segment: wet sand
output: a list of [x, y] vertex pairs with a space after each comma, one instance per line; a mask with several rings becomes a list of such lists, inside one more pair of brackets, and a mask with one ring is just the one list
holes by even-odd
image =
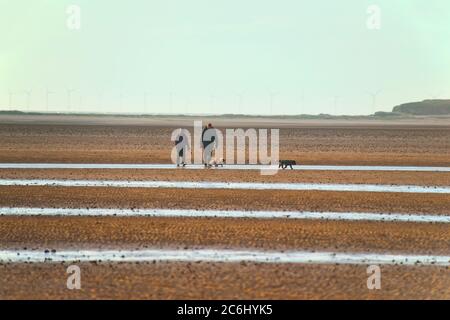
[[259, 171], [225, 170], [199, 170], [179, 169], [175, 170], [138, 170], [110, 169], [104, 170], [90, 169], [0, 169], [0, 179], [46, 179], [113, 180], [142, 181], [188, 181], [197, 182], [201, 181], [246, 182], [256, 182], [275, 183], [279, 182], [292, 183], [307, 183], [370, 184], [412, 185], [429, 186], [450, 186], [450, 172], [395, 172], [373, 171], [300, 171], [282, 170], [273, 176], [261, 175]]
[[291, 264], [275, 265], [246, 263], [236, 264], [212, 263], [171, 263], [159, 262], [146, 264], [115, 263], [115, 264], [80, 263], [82, 290], [68, 290], [66, 286], [68, 264], [0, 264], [0, 299], [208, 299], [388, 299], [450, 299], [450, 269], [446, 267], [423, 267], [381, 266], [381, 290], [367, 290], [367, 266], [331, 265], [299, 265]]
[[0, 217], [0, 248], [17, 250], [25, 248], [41, 250], [50, 249], [80, 248], [87, 249], [104, 248], [140, 249], [147, 248], [174, 248], [178, 249], [215, 247], [220, 248], [243, 249], [247, 248], [269, 250], [303, 250], [345, 252], [373, 252], [406, 253], [444, 255], [449, 253], [450, 228], [448, 224], [410, 223], [329, 221], [272, 219], [267, 220], [208, 218], [184, 218], [100, 217], [22, 217]]
[[[419, 121], [415, 126], [372, 125], [366, 127], [349, 123], [348, 126], [329, 126], [325, 125], [284, 127], [280, 130], [280, 158], [295, 159], [301, 164], [360, 165], [387, 165], [450, 166], [450, 126], [421, 126]], [[81, 163], [170, 163], [170, 153], [174, 143], [169, 140], [174, 127], [163, 127], [151, 124], [131, 126], [127, 125], [116, 126], [98, 125], [48, 125], [0, 124], [0, 162], [58, 162]], [[255, 123], [255, 127], [264, 127], [264, 125]]]
[[0, 206], [5, 207], [93, 208], [149, 208], [212, 209], [265, 210], [314, 211], [398, 213], [449, 214], [450, 194], [420, 194], [353, 192], [305, 191], [251, 190], [233, 190], [157, 189], [91, 187], [87, 188], [79, 187], [68, 187], [7, 186], [0, 188]]
[[[157, 263], [152, 264], [112, 263], [107, 264], [81, 263], [83, 291], [75, 292], [66, 289], [66, 264], [0, 264], [0, 299], [62, 299], [112, 299], [117, 298], [152, 299], [450, 299], [450, 272], [448, 267], [428, 267], [382, 266], [382, 291], [371, 291], [366, 288], [367, 275], [365, 266], [336, 265], [192, 263]], [[0, 217], [0, 249], [57, 250], [68, 248], [186, 248], [252, 248], [264, 250], [321, 250], [344, 252], [413, 253], [450, 255], [450, 230], [448, 224], [303, 220], [274, 220], [201, 218], [83, 217]], [[346, 192], [290, 191], [141, 189], [39, 187], [0, 187], [0, 207], [106, 208], [161, 208], [312, 211], [410, 213], [449, 215], [450, 195]], [[0, 162], [101, 163], [170, 163], [171, 131], [180, 124], [191, 127], [192, 122], [178, 119], [164, 119], [160, 121], [69, 117], [63, 118], [45, 117], [0, 117]], [[281, 158], [294, 159], [304, 165], [371, 165], [450, 166], [450, 125], [441, 119], [438, 123], [415, 121], [353, 123], [349, 122], [233, 121], [211, 121], [219, 126], [238, 127], [280, 127]], [[277, 176], [263, 177], [257, 172], [238, 171], [66, 170], [0, 170], [0, 179], [11, 178], [161, 180], [337, 183], [403, 184], [449, 186], [450, 173], [382, 172], [280, 172]]]

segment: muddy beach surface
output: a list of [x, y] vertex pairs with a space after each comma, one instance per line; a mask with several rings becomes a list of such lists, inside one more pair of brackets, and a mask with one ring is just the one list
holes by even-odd
[[424, 267], [382, 266], [382, 290], [367, 290], [367, 266], [337, 265], [256, 264], [252, 263], [229, 264], [216, 263], [157, 263], [100, 263], [80, 263], [82, 286], [81, 290], [68, 290], [66, 286], [68, 264], [0, 264], [0, 298], [5, 299], [385, 299], [450, 299], [450, 270], [446, 267]]
[[252, 182], [275, 183], [281, 182], [288, 183], [311, 183], [366, 184], [409, 185], [432, 186], [450, 186], [450, 172], [397, 172], [375, 171], [314, 171], [282, 170], [274, 175], [263, 175], [257, 170], [227, 170], [205, 169], [201, 170], [177, 169], [172, 170], [134, 169], [104, 169], [100, 170], [94, 169], [0, 169], [0, 179], [52, 179], [83, 180], [116, 180], [139, 181], [186, 181], [197, 182], [201, 181], [222, 182]]
[[19, 250], [26, 248], [30, 250], [62, 250], [67, 248], [74, 249], [130, 249], [135, 250], [147, 248], [174, 248], [178, 249], [201, 248], [283, 250], [332, 251], [330, 252], [403, 253], [433, 255], [445, 255], [449, 253], [450, 228], [447, 224], [417, 223], [309, 220], [265, 219], [198, 218], [115, 217], [0, 217], [0, 248]]
[[0, 207], [77, 208], [121, 208], [128, 209], [137, 208], [198, 209], [257, 210], [298, 211], [366, 212], [389, 213], [432, 214], [445, 215], [449, 214], [450, 195], [446, 194], [383, 193], [359, 192], [301, 191], [255, 190], [234, 190], [158, 189], [91, 187], [87, 188], [79, 187], [0, 186]]
[[[66, 289], [67, 264], [46, 263], [0, 264], [0, 299], [117, 299], [450, 299], [450, 271], [448, 267], [428, 266], [400, 266], [382, 265], [382, 291], [367, 290], [367, 266], [360, 265], [154, 262], [149, 263], [80, 263], [82, 274], [82, 290], [76, 292]], [[414, 223], [312, 220], [203, 218], [1, 216], [0, 221], [0, 250], [55, 250], [92, 248], [96, 249], [195, 248], [325, 251], [344, 252], [450, 255], [450, 228], [447, 223]], [[252, 190], [197, 190], [10, 186], [0, 188], [0, 207], [74, 208], [137, 208], [320, 211], [450, 215], [450, 195], [441, 194]], [[110, 118], [94, 119], [78, 117], [54, 118], [56, 117], [0, 117], [0, 163], [169, 163], [171, 146], [170, 135], [175, 127], [192, 127], [192, 121], [171, 118], [157, 121]], [[347, 122], [240, 120], [236, 122], [225, 120], [211, 121], [221, 128], [254, 127], [280, 128], [280, 158], [293, 159], [304, 165], [357, 165], [450, 166], [450, 124], [442, 120], [435, 122], [429, 120], [355, 123]], [[1, 169], [0, 179], [76, 179], [257, 182], [380, 184], [438, 186], [450, 186], [450, 173], [401, 172], [285, 171], [273, 176], [263, 177], [256, 171], [181, 170], [31, 170]]]
[[[414, 125], [375, 125], [363, 126], [350, 123], [346, 126], [339, 126], [318, 124], [305, 126], [280, 127], [280, 158], [295, 159], [301, 164], [359, 165], [450, 166], [450, 126], [428, 126], [418, 124]], [[57, 162], [80, 163], [170, 163], [170, 154], [173, 144], [170, 140], [172, 131], [178, 126], [175, 121], [170, 128], [153, 124], [145, 125], [83, 125], [61, 124], [54, 125], [18, 124], [0, 123], [0, 162]], [[265, 128], [264, 124], [255, 124], [255, 128]]]

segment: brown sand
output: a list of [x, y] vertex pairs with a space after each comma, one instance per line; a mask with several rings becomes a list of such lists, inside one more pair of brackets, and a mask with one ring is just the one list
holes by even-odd
[[423, 267], [381, 266], [381, 290], [367, 290], [367, 266], [333, 265], [303, 265], [289, 264], [279, 265], [242, 263], [238, 264], [204, 263], [161, 263], [151, 264], [102, 264], [84, 263], [80, 264], [82, 289], [73, 291], [67, 289], [66, 284], [68, 275], [66, 272], [68, 265], [60, 264], [15, 264], [0, 265], [0, 299], [209, 299], [396, 299], [450, 299], [450, 269], [443, 267]]
[[150, 247], [196, 248], [200, 247], [247, 248], [270, 250], [312, 250], [346, 252], [379, 252], [386, 253], [401, 252], [427, 254], [450, 254], [450, 228], [445, 224], [410, 223], [366, 222], [300, 220], [287, 220], [283, 219], [269, 220], [206, 218], [189, 218], [93, 217], [0, 217], [0, 247], [17, 250], [26, 247], [30, 249], [101, 248], [125, 248], [132, 249]]
[[362, 171], [358, 172], [348, 171], [293, 171], [289, 170], [279, 171], [276, 175], [270, 176], [261, 175], [259, 171], [225, 170], [191, 170], [187, 169], [169, 170], [118, 170], [114, 169], [104, 170], [90, 169], [74, 170], [44, 169], [40, 170], [32, 169], [5, 169], [0, 171], [0, 179], [72, 179], [103, 180], [173, 181], [216, 181], [239, 182], [258, 182], [273, 183], [277, 182], [296, 183], [337, 183], [370, 184], [414, 185], [435, 186], [450, 186], [450, 172], [388, 172]]
[[[175, 299], [337, 299], [450, 299], [450, 268], [382, 266], [382, 291], [368, 291], [366, 266], [332, 265], [283, 265], [206, 263], [98, 264], [82, 263], [82, 291], [74, 292], [66, 289], [66, 264], [0, 264], [0, 299], [94, 298]], [[228, 219], [33, 217], [0, 217], [0, 247], [14, 249], [95, 248], [198, 247], [312, 250], [449, 254], [449, 227], [444, 224]], [[450, 196], [430, 194], [268, 191], [84, 188], [28, 187], [0, 187], [0, 206], [61, 207], [241, 209], [427, 213], [449, 214]], [[192, 122], [173, 119], [155, 121], [140, 119], [69, 117], [4, 117], [0, 119], [0, 162], [136, 163], [169, 163], [171, 147], [170, 134], [182, 121], [184, 127]], [[211, 121], [219, 126], [236, 127], [280, 127], [281, 158], [295, 159], [301, 164], [450, 166], [450, 126], [440, 120], [439, 124], [417, 120], [380, 123], [322, 122], [250, 121]], [[449, 173], [324, 172], [283, 172], [266, 180], [256, 172], [151, 171], [37, 170], [0, 170], [0, 178], [67, 178], [183, 180], [276, 181], [297, 182], [449, 185]]]
[[317, 211], [402, 213], [449, 214], [450, 202], [450, 195], [437, 194], [371, 193], [365, 192], [294, 191], [258, 190], [215, 190], [173, 189], [119, 188], [99, 188], [93, 187], [87, 188], [71, 187], [67, 188], [55, 187], [17, 186], [19, 187], [0, 187], [0, 206], [26, 207], [99, 208], [166, 208], [205, 209], [269, 210]]
[[[450, 127], [434, 126], [394, 126], [384, 125], [364, 127], [351, 125], [346, 127], [321, 125], [310, 127], [283, 128], [280, 132], [280, 157], [294, 159], [303, 164], [360, 165], [423, 165], [448, 166], [450, 162]], [[50, 162], [137, 163], [170, 163], [170, 149], [174, 146], [170, 139], [173, 128], [164, 128], [156, 126], [139, 126], [45, 125], [1, 124], [0, 129], [0, 162]]]

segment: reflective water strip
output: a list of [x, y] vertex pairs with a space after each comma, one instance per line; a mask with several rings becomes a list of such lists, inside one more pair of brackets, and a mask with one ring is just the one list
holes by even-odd
[[34, 179], [0, 179], [0, 186], [44, 186], [67, 187], [106, 187], [129, 188], [168, 188], [191, 189], [225, 189], [248, 190], [280, 190], [303, 191], [335, 191], [358, 192], [375, 192], [398, 193], [416, 193], [439, 194], [450, 194], [450, 186], [426, 186], [404, 185], [385, 185], [363, 184], [330, 184], [308, 183], [274, 183], [222, 182], [208, 182], [204, 181], [200, 182], [176, 181], [136, 181], [114, 180], [68, 180]]
[[280, 252], [266, 251], [206, 249], [190, 250], [178, 250], [151, 249], [147, 250], [64, 250], [55, 252], [31, 251], [22, 250], [18, 251], [10, 250], [0, 250], [0, 262], [12, 263], [31, 262], [37, 263], [48, 262], [85, 262], [92, 261], [115, 262], [149, 262], [154, 261], [193, 262], [197, 261], [214, 262], [225, 262], [229, 263], [236, 262], [277, 263], [310, 264], [391, 264], [414, 265], [427, 265], [446, 266], [450, 265], [450, 256], [394, 254], [354, 253], [287, 251]]
[[397, 213], [371, 213], [349, 212], [331, 212], [287, 211], [251, 211], [229, 210], [204, 210], [182, 209], [100, 209], [75, 208], [77, 209], [65, 208], [17, 208], [5, 207], [0, 209], [0, 216], [84, 216], [111, 217], [115, 216], [120, 217], [183, 217], [200, 218], [204, 217], [213, 218], [237, 218], [260, 219], [295, 219], [349, 221], [374, 221], [397, 222], [432, 223], [450, 223], [450, 215], [405, 214]]
[[[60, 163], [0, 163], [0, 169], [126, 169], [149, 170], [153, 169], [162, 170], [172, 170], [177, 168], [174, 164], [106, 164]], [[300, 165], [292, 167], [294, 170], [307, 171], [396, 171], [419, 172], [450, 172], [450, 167], [411, 166], [346, 166], [324, 165]], [[212, 168], [215, 170], [263, 170], [268, 169], [272, 170], [278, 168], [278, 166], [252, 165], [226, 165], [223, 167]], [[195, 170], [204, 169], [204, 165], [188, 165], [184, 170]]]

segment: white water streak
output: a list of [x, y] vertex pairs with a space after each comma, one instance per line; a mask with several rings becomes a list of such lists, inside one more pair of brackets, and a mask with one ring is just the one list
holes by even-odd
[[59, 216], [63, 217], [68, 216], [121, 217], [178, 217], [201, 218], [236, 218], [259, 219], [293, 219], [324, 220], [347, 221], [369, 221], [402, 222], [429, 223], [450, 223], [450, 215], [432, 215], [389, 213], [371, 213], [349, 212], [321, 212], [299, 211], [250, 211], [228, 210], [203, 210], [181, 209], [102, 209], [95, 208], [93, 209], [79, 208], [15, 208], [5, 207], [0, 209], [0, 216]]
[[[176, 166], [172, 164], [102, 164], [50, 163], [0, 163], [0, 169], [126, 169], [149, 170], [171, 170], [176, 169]], [[307, 171], [396, 171], [419, 172], [450, 172], [450, 167], [408, 166], [346, 166], [324, 165], [300, 165], [294, 166], [294, 170]], [[212, 168], [215, 170], [263, 170], [268, 169], [272, 170], [278, 168], [278, 166], [250, 165], [225, 165], [224, 167]], [[203, 165], [188, 165], [184, 170], [195, 170], [204, 169]]]
[[280, 263], [307, 264], [332, 264], [336, 263], [345, 264], [380, 264], [427, 265], [446, 266], [450, 265], [450, 256], [414, 255], [390, 254], [355, 253], [310, 252], [300, 251], [286, 251], [282, 252], [239, 250], [218, 250], [210, 249], [188, 250], [175, 250], [152, 249], [148, 250], [66, 250], [53, 253], [47, 253], [40, 251], [28, 251], [0, 250], [0, 262], [16, 263], [29, 262], [39, 263], [48, 262], [87, 262], [92, 261], [115, 262], [147, 262], [156, 261], [189, 262], [203, 261], [208, 262], [225, 262], [230, 263], [235, 262]]
[[0, 179], [0, 186], [43, 186], [66, 187], [104, 187], [127, 188], [165, 188], [188, 189], [222, 189], [245, 190], [280, 190], [303, 191], [330, 191], [353, 192], [375, 192], [398, 193], [415, 193], [438, 194], [450, 194], [450, 186], [428, 186], [406, 185], [385, 185], [363, 184], [331, 184], [309, 183], [260, 183], [238, 182], [208, 182], [204, 181], [200, 182], [178, 181], [136, 181], [114, 180], [80, 180], [24, 179]]

